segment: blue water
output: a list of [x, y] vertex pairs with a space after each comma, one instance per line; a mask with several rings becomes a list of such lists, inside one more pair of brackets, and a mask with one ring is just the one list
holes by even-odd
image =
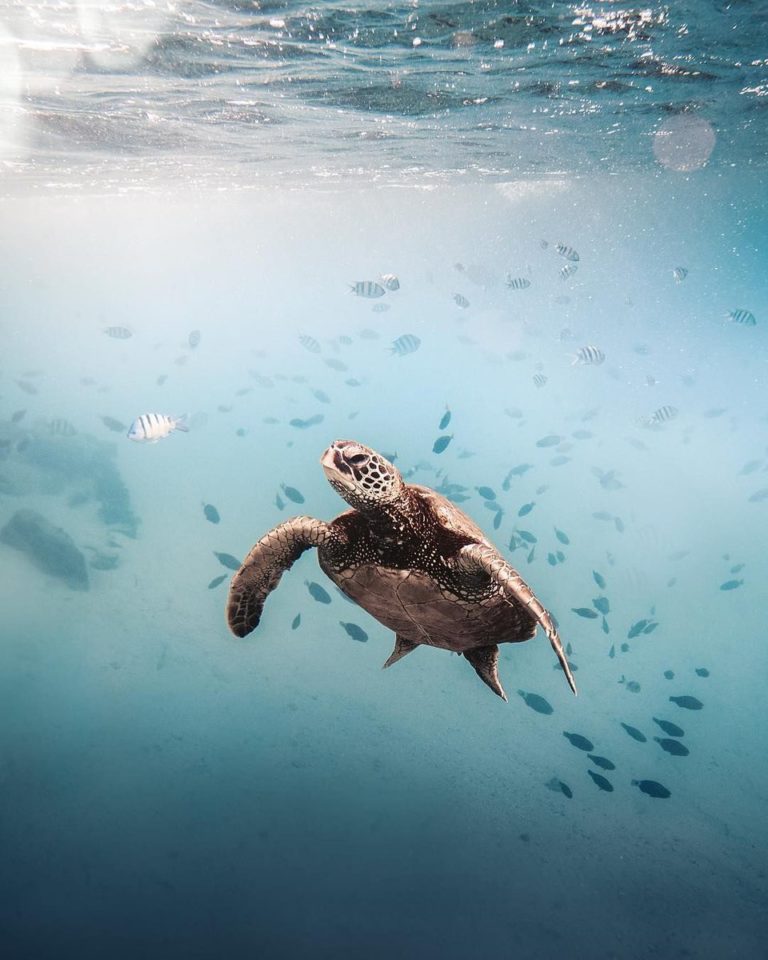
[[[766, 954], [765, 578], [768, 495], [765, 103], [768, 65], [760, 48], [768, 11], [763, 3], [672, 4], [641, 9], [488, 3], [467, 4], [246, 4], [2, 5], [0, 293], [0, 532], [25, 510], [64, 532], [88, 565], [86, 590], [44, 568], [52, 549], [0, 542], [0, 944], [4, 958], [414, 957], [759, 958]], [[260, 535], [297, 512], [329, 520], [347, 507], [325, 480], [318, 458], [334, 438], [353, 438], [389, 454], [410, 483], [465, 487], [461, 504], [556, 616], [580, 692], [573, 698], [542, 632], [529, 642], [501, 647], [500, 675], [510, 703], [495, 698], [463, 658], [425, 647], [383, 672], [394, 636], [330, 585], [311, 550], [283, 578], [253, 635], [236, 641], [224, 623], [228, 570], [214, 554], [244, 556]], [[133, 418], [151, 412], [188, 416], [190, 428], [150, 445], [125, 437]], [[395, 272], [401, 288], [373, 301], [349, 294], [349, 283]], [[655, 717], [682, 726], [686, 757], [665, 753]], [[597, 766], [562, 733], [584, 735], [615, 769]], [[578, 250], [578, 271], [563, 280], [559, 242]], [[600, 365], [572, 365], [573, 354], [589, 344], [605, 353]], [[407, 333], [420, 339], [417, 351], [398, 357], [389, 347]], [[547, 699], [553, 713], [535, 712], [518, 691]], [[661, 783], [670, 797], [650, 797], [632, 781]], [[484, 486], [495, 490], [502, 517], [484, 506]], [[369, 639], [355, 642], [340, 624], [362, 626]], [[728, 319], [738, 309], [754, 314], [754, 327]], [[684, 709], [669, 697], [696, 697], [702, 709]], [[309, 583], [328, 590], [329, 605], [312, 599]], [[288, 501], [281, 484], [300, 490], [304, 504]], [[527, 289], [508, 289], [505, 277], [530, 279]], [[441, 433], [453, 436], [444, 453], [432, 452]], [[628, 638], [638, 620], [658, 625]]]

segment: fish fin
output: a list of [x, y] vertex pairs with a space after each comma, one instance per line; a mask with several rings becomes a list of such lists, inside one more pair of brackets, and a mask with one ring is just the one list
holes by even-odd
[[174, 425], [175, 429], [181, 430], [183, 432], [189, 432], [190, 429], [186, 413], [180, 416], [181, 417], [174, 418]]
[[464, 651], [464, 656], [474, 668], [479, 677], [495, 693], [506, 702], [507, 696], [499, 680], [497, 667], [499, 656], [499, 647], [494, 644]]
[[383, 665], [382, 669], [388, 668], [416, 648], [419, 645], [399, 635], [396, 635], [395, 647], [391, 655]]

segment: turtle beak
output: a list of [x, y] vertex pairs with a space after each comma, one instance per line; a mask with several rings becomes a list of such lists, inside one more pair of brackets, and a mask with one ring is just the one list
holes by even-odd
[[351, 442], [349, 441], [334, 441], [326, 450], [323, 454], [320, 460], [321, 465], [328, 479], [337, 481], [342, 478], [351, 474], [351, 470], [344, 457], [343, 451], [343, 447]]

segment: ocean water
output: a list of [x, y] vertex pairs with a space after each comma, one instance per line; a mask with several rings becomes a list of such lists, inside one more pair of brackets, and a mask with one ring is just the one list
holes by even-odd
[[[768, 931], [765, 593], [768, 526], [768, 217], [766, 3], [741, 1], [649, 5], [501, 3], [16, 2], [0, 3], [0, 949], [7, 958], [486, 958], [765, 958]], [[450, 492], [556, 617], [580, 693], [574, 699], [542, 631], [526, 643], [501, 645], [500, 676], [510, 702], [494, 697], [463, 658], [425, 646], [384, 672], [394, 635], [336, 591], [309, 550], [280, 581], [254, 634], [238, 641], [225, 625], [228, 570], [216, 553], [242, 558], [265, 531], [298, 513], [329, 520], [347, 507], [326, 481], [318, 459], [333, 439], [355, 439], [389, 455], [407, 480]], [[187, 416], [190, 428], [149, 445], [126, 439], [131, 421], [148, 412]], [[394, 273], [401, 287], [374, 300], [354, 295], [348, 285]], [[602, 363], [572, 362], [583, 347], [598, 348]], [[415, 351], [392, 349], [402, 337], [419, 338]]]

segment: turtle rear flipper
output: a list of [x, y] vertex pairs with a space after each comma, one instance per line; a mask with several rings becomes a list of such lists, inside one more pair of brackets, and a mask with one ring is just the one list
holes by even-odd
[[416, 648], [418, 644], [406, 639], [400, 635], [396, 635], [396, 640], [394, 649], [391, 655], [383, 665], [382, 669], [388, 668]]
[[497, 667], [499, 656], [499, 647], [494, 644], [489, 646], [475, 648], [464, 651], [464, 656], [474, 668], [478, 675], [490, 688], [494, 692], [506, 702], [507, 697], [499, 679]]
[[291, 567], [301, 554], [311, 547], [319, 547], [337, 535], [327, 523], [314, 518], [303, 516], [294, 518], [272, 529], [256, 543], [233, 578], [230, 587], [227, 604], [227, 621], [230, 629], [237, 637], [244, 637], [258, 625], [266, 598], [278, 584], [283, 573]]
[[528, 609], [531, 615], [544, 630], [559, 661], [571, 689], [575, 695], [577, 690], [560, 638], [550, 615], [516, 570], [503, 560], [495, 550], [483, 544], [468, 544], [459, 551], [457, 561], [461, 568], [469, 572], [483, 571], [499, 586], [508, 602], [519, 604]]

